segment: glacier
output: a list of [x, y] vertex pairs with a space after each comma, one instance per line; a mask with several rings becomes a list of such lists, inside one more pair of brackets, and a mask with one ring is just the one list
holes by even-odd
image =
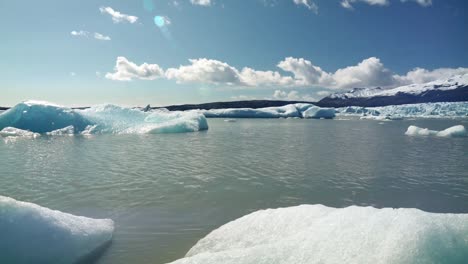
[[161, 111], [143, 112], [139, 110], [112, 105], [108, 104], [95, 106], [84, 110], [73, 109], [45, 102], [31, 101], [27, 101], [18, 104], [12, 108], [0, 114], [0, 130], [10, 127], [30, 132], [51, 135], [80, 134], [101, 134], [105, 133], [118, 134], [172, 133], [201, 131], [208, 129], [208, 124], [204, 115], [193, 112], [173, 112]]
[[337, 116], [365, 116], [372, 120], [372, 116], [381, 118], [373, 118], [376, 119], [390, 119], [413, 118], [451, 118], [468, 117], [468, 102], [453, 102], [449, 103], [423, 103], [417, 104], [395, 105], [380, 107], [359, 107], [353, 106], [336, 108]]
[[426, 128], [421, 128], [416, 126], [410, 125], [405, 133], [405, 134], [411, 136], [428, 136], [449, 137], [463, 137], [467, 136], [467, 132], [464, 126], [463, 125], [459, 125], [453, 126], [442, 131], [430, 130]]
[[0, 263], [14, 263], [18, 264], [27, 263], [45, 263], [56, 264], [77, 263], [97, 255], [109, 244], [112, 238], [114, 229], [114, 224], [112, 220], [108, 219], [95, 219], [78, 216], [50, 209], [31, 203], [18, 201], [10, 197], [0, 196]]
[[257, 211], [226, 224], [213, 231], [191, 248], [184, 258], [172, 262], [172, 264], [217, 263], [230, 264], [268, 264], [272, 263], [283, 264], [310, 264], [317, 263], [338, 264], [345, 263], [352, 264], [369, 263], [384, 264], [441, 263], [465, 263], [468, 258], [468, 214], [442, 214], [430, 213], [415, 209], [404, 209], [361, 207], [333, 208], [320, 205], [302, 205], [294, 207]]

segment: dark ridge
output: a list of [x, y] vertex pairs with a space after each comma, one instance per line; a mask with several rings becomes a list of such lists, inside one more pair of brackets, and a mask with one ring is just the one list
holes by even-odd
[[356, 98], [347, 98], [343, 99], [339, 98], [333, 98], [327, 97], [314, 104], [321, 107], [344, 107], [349, 106], [372, 107], [408, 104], [426, 103], [447, 102], [461, 102], [468, 101], [468, 86], [464, 86], [456, 89], [443, 91], [444, 90], [430, 90], [417, 95], [404, 93], [398, 93], [393, 96], [380, 96]]
[[196, 109], [201, 109], [208, 110], [212, 109], [235, 108], [252, 108], [277, 107], [282, 106], [290, 104], [301, 103], [308, 103], [315, 104], [314, 102], [298, 101], [292, 101], [270, 100], [251, 100], [247, 101], [238, 101], [218, 102], [199, 104], [172, 105], [164, 107], [152, 107], [152, 109], [162, 108], [166, 108], [171, 111], [180, 111]]
[[8, 107], [0, 107], [0, 111], [4, 110], [8, 110], [10, 108]]

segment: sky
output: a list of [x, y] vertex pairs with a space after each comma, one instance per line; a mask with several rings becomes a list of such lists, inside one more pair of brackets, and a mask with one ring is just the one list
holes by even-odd
[[11, 106], [28, 99], [42, 100], [70, 106], [85, 106], [108, 103], [130, 106], [161, 106], [175, 104], [256, 99], [298, 100], [315, 101], [331, 93], [343, 91], [356, 87], [378, 87], [388, 88], [415, 83], [426, 82], [468, 72], [468, 1], [464, 0], [241, 0], [69, 0], [15, 1], [0, 0], [0, 32], [2, 36], [0, 47], [0, 106]]

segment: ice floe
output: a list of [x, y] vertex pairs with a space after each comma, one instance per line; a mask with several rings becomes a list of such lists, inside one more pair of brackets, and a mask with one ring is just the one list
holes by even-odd
[[463, 125], [459, 125], [453, 126], [442, 131], [430, 130], [427, 128], [422, 128], [412, 125], [411, 126], [410, 125], [405, 133], [405, 134], [411, 136], [428, 136], [449, 137], [465, 137], [467, 134], [465, 127]]
[[255, 212], [224, 225], [209, 234], [189, 250], [185, 257], [172, 263], [177, 264], [201, 263], [246, 264], [302, 264], [325, 263], [329, 264], [392, 263], [406, 264], [415, 263], [465, 263], [468, 258], [468, 214], [441, 214], [429, 213], [416, 209], [402, 209], [362, 207], [353, 206], [339, 209], [318, 205], [304, 205], [296, 207], [264, 210]]
[[75, 263], [83, 261], [96, 255], [108, 245], [112, 238], [114, 229], [114, 224], [112, 220], [108, 219], [94, 219], [70, 214], [50, 209], [31, 203], [18, 201], [8, 197], [0, 196], [0, 263], [13, 263], [17, 264], [28, 263], [43, 263], [58, 264]]

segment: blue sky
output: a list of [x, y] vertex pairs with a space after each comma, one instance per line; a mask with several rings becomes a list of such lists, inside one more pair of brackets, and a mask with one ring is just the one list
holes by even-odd
[[331, 92], [357, 87], [392, 87], [419, 82], [424, 82], [468, 72], [467, 25], [468, 2], [463, 0], [230, 0], [101, 0], [68, 1], [60, 0], [38, 1], [0, 1], [0, 31], [2, 35], [0, 70], [0, 105], [14, 105], [21, 101], [31, 99], [44, 100], [72, 106], [111, 103], [126, 105], [157, 105], [268, 98], [304, 100], [316, 100]]

